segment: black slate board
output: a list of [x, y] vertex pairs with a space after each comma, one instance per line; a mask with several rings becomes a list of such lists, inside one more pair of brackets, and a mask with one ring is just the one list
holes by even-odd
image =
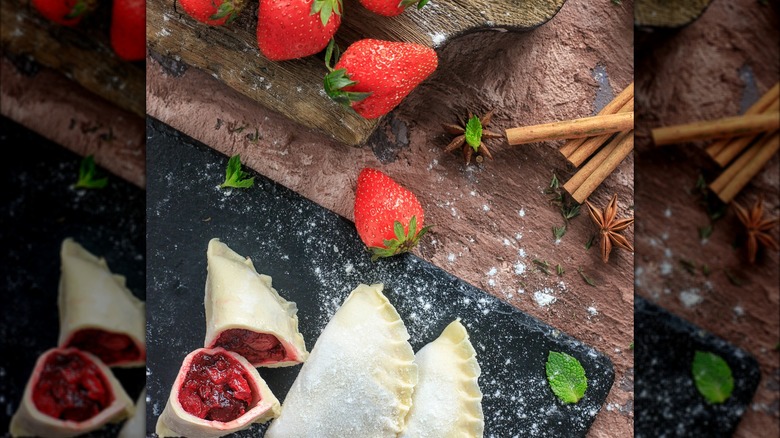
[[[155, 120], [147, 118], [148, 206], [148, 307], [147, 338], [149, 353], [147, 434], [152, 434], [184, 356], [203, 345], [205, 333], [204, 289], [206, 274], [206, 250], [209, 239], [217, 237], [243, 256], [250, 256], [258, 271], [270, 275], [280, 294], [298, 304], [300, 327], [309, 350], [331, 316], [358, 283], [384, 282], [385, 292], [406, 323], [415, 352], [437, 337], [447, 324], [459, 316], [469, 331], [483, 372], [480, 381], [488, 437], [584, 437], [614, 381], [613, 365], [606, 356], [416, 257], [408, 254], [372, 263], [351, 222], [253, 172], [255, 187], [244, 190], [220, 190], [228, 158]], [[551, 393], [545, 378], [545, 361], [550, 350], [567, 352], [581, 360], [589, 379], [589, 388], [580, 404], [565, 406]], [[301, 366], [278, 369], [260, 369], [260, 374], [282, 402]], [[234, 436], [262, 436], [266, 426], [256, 425]]]
[[[97, 174], [109, 177], [108, 187], [98, 190], [79, 190], [71, 187], [77, 178], [81, 157], [2, 116], [0, 120], [0, 142], [6, 150], [14, 150], [13, 160], [8, 153], [0, 165], [2, 180], [2, 209], [0, 213], [0, 245], [4, 250], [4, 259], [0, 266], [3, 303], [0, 307], [0, 434], [7, 434], [11, 415], [16, 411], [35, 362], [41, 353], [57, 345], [59, 329], [57, 294], [60, 271], [60, 246], [64, 238], [72, 237], [94, 254], [105, 257], [112, 271], [126, 276], [128, 287], [140, 298], [145, 298], [145, 191], [99, 168]], [[133, 400], [137, 399], [145, 384], [144, 368], [114, 370], [115, 374]], [[115, 437], [121, 425], [111, 425], [87, 435], [91, 437]]]
[[[732, 436], [745, 410], [751, 401], [761, 378], [758, 362], [746, 352], [709, 333], [639, 296], [635, 296], [635, 434], [635, 438], [678, 437], [702, 437], [715, 438]], [[725, 403], [718, 405], [709, 404], [697, 391], [691, 375], [691, 365], [696, 350], [714, 353], [722, 357], [731, 368], [735, 383], [732, 395]]]

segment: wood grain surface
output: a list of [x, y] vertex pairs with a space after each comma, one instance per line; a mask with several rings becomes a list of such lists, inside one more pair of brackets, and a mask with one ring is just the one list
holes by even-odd
[[[175, 8], [174, 0], [147, 0], [147, 39], [149, 49], [162, 56], [175, 59], [204, 70], [240, 93], [298, 123], [325, 133], [343, 143], [354, 145], [364, 144], [380, 121], [364, 119], [353, 111], [331, 101], [323, 92], [322, 81], [327, 71], [320, 56], [284, 62], [269, 61], [258, 52], [256, 35], [257, 17], [257, 4], [249, 4], [236, 21], [225, 27], [210, 27], [199, 23]], [[478, 30], [528, 30], [543, 24], [556, 14], [566, 0], [501, 0], [496, 2], [456, 0], [434, 1], [422, 10], [409, 10], [394, 18], [381, 17], [360, 6], [357, 0], [346, 0], [344, 18], [336, 39], [342, 48], [359, 39], [369, 37], [387, 40], [414, 42], [434, 47], [455, 36]]]
[[19, 57], [30, 57], [38, 63], [58, 71], [79, 84], [86, 89], [119, 107], [141, 117], [145, 116], [145, 68], [143, 62], [130, 63], [122, 60], [115, 55], [109, 42], [110, 7], [100, 7], [77, 26], [72, 28], [58, 25], [47, 20], [37, 13], [29, 4], [27, 0], [3, 0], [0, 5], [0, 45], [4, 54]]

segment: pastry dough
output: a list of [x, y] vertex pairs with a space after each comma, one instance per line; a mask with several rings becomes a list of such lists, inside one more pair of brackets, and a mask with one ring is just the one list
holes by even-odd
[[419, 380], [415, 388], [412, 408], [408, 415], [406, 428], [399, 438], [479, 438], [483, 437], [484, 421], [481, 403], [482, 394], [478, 385], [480, 370], [475, 351], [469, 340], [468, 332], [458, 319], [450, 324], [436, 340], [426, 345], [416, 354], [415, 359], [419, 372]]
[[[102, 359], [109, 366], [136, 367], [145, 366], [145, 303], [135, 297], [125, 285], [125, 277], [111, 273], [104, 258], [96, 257], [70, 238], [63, 240], [61, 251], [61, 273], [58, 299], [60, 323], [59, 347], [74, 347], [91, 352]], [[100, 343], [100, 336], [113, 338], [110, 343]], [[118, 339], [121, 344], [120, 349], [115, 348]]]
[[[132, 401], [114, 376], [109, 368], [96, 357], [88, 353], [74, 349], [53, 348], [43, 353], [38, 359], [32, 374], [27, 383], [19, 408], [13, 416], [10, 425], [10, 433], [12, 437], [68, 438], [84, 434], [98, 429], [110, 422], [118, 422], [133, 414], [134, 410]], [[76, 355], [87, 364], [91, 364], [89, 368], [96, 369], [103, 386], [99, 389], [107, 395], [108, 404], [95, 415], [83, 421], [66, 420], [54, 417], [41, 411], [36, 404], [34, 400], [42, 401], [36, 393], [36, 389], [45, 373], [46, 365], [56, 361], [59, 356], [71, 357]], [[47, 400], [56, 400], [61, 402], [63, 399], [49, 391], [43, 390]], [[94, 392], [94, 385], [89, 386]]]
[[145, 437], [146, 433], [146, 389], [144, 388], [139, 397], [136, 403], [134, 415], [128, 419], [122, 427], [117, 436], [117, 438], [134, 438]]
[[243, 257], [215, 238], [209, 242], [207, 254], [208, 268], [205, 296], [207, 330], [204, 347], [209, 348], [222, 347], [240, 354], [255, 366], [278, 367], [295, 365], [305, 361], [308, 356], [303, 337], [299, 331], [296, 304], [283, 299], [273, 287], [271, 277], [257, 273], [251, 260]]
[[[156, 433], [160, 438], [167, 437], [214, 438], [248, 428], [254, 423], [262, 423], [278, 416], [280, 409], [279, 402], [255, 369], [248, 361], [239, 355], [221, 348], [211, 349], [205, 349], [201, 348], [192, 352], [185, 358], [175, 382], [167, 403], [156, 425]], [[180, 393], [184, 393], [189, 371], [204, 356], [216, 356], [223, 355], [235, 361], [242, 371], [251, 390], [251, 401], [243, 414], [230, 421], [209, 420], [193, 415], [185, 409], [180, 400]], [[219, 373], [213, 366], [207, 373]], [[196, 392], [199, 387], [206, 386], [195, 384]], [[218, 399], [225, 400], [222, 396], [218, 395]], [[230, 385], [229, 382], [221, 385]]]
[[280, 417], [272, 423], [265, 438], [395, 438], [404, 426], [404, 420], [411, 405], [413, 388], [417, 380], [417, 369], [407, 330], [396, 310], [382, 293], [382, 285], [359, 285], [349, 296], [324, 329], [286, 397]]

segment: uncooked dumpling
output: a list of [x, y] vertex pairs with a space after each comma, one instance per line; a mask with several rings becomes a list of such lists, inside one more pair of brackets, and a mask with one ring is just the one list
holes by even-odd
[[146, 388], [143, 389], [136, 403], [134, 415], [128, 419], [122, 427], [117, 436], [117, 438], [134, 438], [145, 437], [146, 433]]
[[280, 408], [279, 403], [257, 371], [248, 361], [239, 355], [221, 348], [209, 349], [200, 348], [186, 356], [175, 381], [167, 403], [156, 425], [156, 433], [160, 437], [215, 438], [248, 428], [254, 423], [261, 423], [278, 416]]
[[58, 300], [60, 323], [59, 346], [76, 348], [92, 353], [109, 366], [130, 367], [144, 366], [146, 353], [145, 340], [145, 307], [144, 302], [135, 297], [127, 287], [123, 276], [112, 274], [104, 258], [99, 258], [89, 252], [71, 238], [63, 240], [61, 251], [61, 273]]
[[271, 277], [259, 274], [249, 259], [241, 256], [217, 239], [212, 239], [209, 243], [207, 254], [208, 265], [205, 298], [207, 328], [205, 348], [221, 347], [240, 354], [255, 366], [278, 367], [295, 365], [305, 361], [308, 356], [303, 337], [298, 330], [297, 304], [284, 300], [273, 287]]
[[484, 421], [481, 404], [482, 394], [478, 385], [480, 370], [475, 351], [469, 340], [468, 332], [457, 319], [449, 325], [436, 340], [423, 347], [415, 356], [415, 361], [418, 367], [419, 379], [414, 391], [412, 408], [408, 415], [406, 428], [399, 438], [478, 438], [483, 437]]
[[10, 432], [12, 437], [68, 438], [84, 434], [101, 428], [109, 422], [118, 422], [133, 414], [134, 409], [132, 401], [128, 396], [109, 368], [93, 355], [76, 349], [54, 348], [45, 352], [38, 358], [30, 378], [27, 383], [19, 408], [11, 419]]
[[404, 420], [411, 405], [413, 388], [417, 380], [417, 370], [412, 349], [408, 342], [409, 335], [396, 310], [382, 293], [382, 285], [359, 285], [349, 296], [324, 329], [286, 397], [280, 417], [273, 422], [266, 434], [266, 438], [394, 438], [404, 429]]

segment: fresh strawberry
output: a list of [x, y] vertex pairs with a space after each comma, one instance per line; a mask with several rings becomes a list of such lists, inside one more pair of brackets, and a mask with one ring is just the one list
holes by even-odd
[[32, 6], [42, 15], [46, 18], [61, 25], [70, 26], [74, 26], [78, 24], [84, 16], [94, 8], [95, 4], [94, 0], [32, 0]]
[[334, 68], [330, 68], [330, 60], [335, 44], [331, 42], [326, 53], [326, 62], [330, 71], [324, 81], [324, 89], [332, 99], [346, 106], [350, 106], [359, 114], [367, 119], [374, 119], [386, 114], [398, 105], [408, 94], [437, 68], [438, 60], [436, 53], [433, 49], [414, 43], [390, 42], [371, 39], [363, 39], [352, 44], [345, 52]]
[[145, 0], [114, 0], [113, 4], [111, 28], [110, 31], [111, 41], [111, 45], [115, 53], [122, 59], [126, 61], [136, 61], [145, 59], [146, 48], [145, 21], [146, 4]]
[[266, 58], [275, 61], [289, 60], [308, 56], [319, 52], [326, 47], [340, 25], [342, 9], [342, 0], [261, 0], [258, 15], [257, 36], [259, 49]]
[[239, 15], [245, 4], [245, 0], [178, 0], [178, 3], [190, 17], [202, 23], [213, 26], [221, 26], [232, 22]]
[[430, 227], [424, 227], [424, 212], [415, 195], [378, 170], [366, 167], [360, 173], [358, 178], [354, 211], [355, 224], [360, 238], [373, 254], [372, 259], [391, 256], [408, 251], [415, 246]]
[[360, 3], [369, 10], [379, 15], [391, 17], [401, 14], [408, 6], [416, 5], [418, 10], [423, 8], [430, 0], [360, 0]]

